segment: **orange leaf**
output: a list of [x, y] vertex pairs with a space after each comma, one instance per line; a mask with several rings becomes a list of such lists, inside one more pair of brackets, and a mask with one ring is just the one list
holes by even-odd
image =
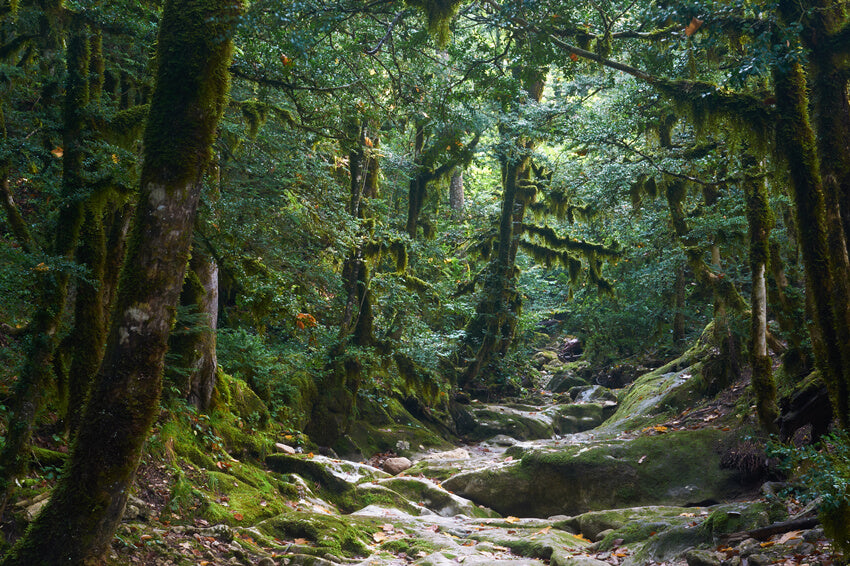
[[57, 158], [62, 158], [64, 154], [64, 150], [60, 147], [57, 147], [50, 151], [52, 155]]
[[508, 516], [505, 520], [506, 523], [513, 524], [518, 522], [521, 520], [517, 517], [513, 516]]
[[694, 17], [693, 17], [690, 23], [687, 27], [685, 31], [686, 36], [690, 37], [700, 28], [704, 21]]
[[301, 538], [297, 538], [293, 540], [293, 543], [297, 545], [307, 545], [308, 543], [307, 539]]
[[375, 532], [372, 537], [375, 542], [380, 543], [386, 540], [388, 535], [384, 532], [380, 531], [379, 532]]
[[575, 53], [571, 53], [570, 55], [570, 59], [574, 62], [576, 62], [578, 59], [578, 55]]
[[234, 519], [238, 521], [242, 521], [244, 517], [243, 514], [237, 512], [233, 514]]

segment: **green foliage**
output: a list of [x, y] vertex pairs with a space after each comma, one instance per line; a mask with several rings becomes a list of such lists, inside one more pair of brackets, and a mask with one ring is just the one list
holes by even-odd
[[771, 448], [771, 455], [781, 457], [782, 467], [794, 476], [802, 490], [801, 497], [807, 500], [817, 500], [820, 517], [826, 533], [835, 543], [838, 548], [845, 552], [850, 551], [850, 436], [845, 430], [825, 437], [816, 445], [812, 445], [801, 448], [774, 444]]

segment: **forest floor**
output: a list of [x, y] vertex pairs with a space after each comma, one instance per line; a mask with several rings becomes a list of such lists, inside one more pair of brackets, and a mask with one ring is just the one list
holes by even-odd
[[[552, 475], [536, 476], [535, 461], [569, 454], [577, 459], [594, 450], [615, 450], [600, 460], [625, 461], [628, 443], [672, 442], [675, 435], [701, 431], [717, 435], [741, 425], [736, 412], [746, 400], [746, 382], [740, 381], [713, 399], [701, 400], [675, 412], [665, 412], [635, 427], [617, 427], [616, 415], [598, 427], [573, 433], [536, 434], [536, 438], [513, 438], [501, 432], [479, 442], [457, 442], [454, 450], [434, 449], [410, 453], [413, 467], [394, 476], [380, 469], [395, 453], [383, 452], [362, 463], [296, 450], [279, 441], [276, 454], [261, 456], [223, 440], [212, 424], [194, 421], [191, 437], [167, 436], [162, 423], [137, 474], [135, 492], [114, 542], [110, 563], [161, 566], [191, 565], [328, 566], [357, 564], [365, 566], [452, 566], [458, 564], [478, 566], [624, 566], [636, 564], [679, 566], [843, 565], [814, 517], [813, 510], [787, 494], [776, 496], [770, 482], [760, 491], [763, 476], [733, 497], [694, 502], [627, 498], [610, 510], [605, 506], [607, 491], [596, 504], [592, 499], [594, 481], [650, 464], [652, 451], [633, 459], [629, 468], [615, 468], [581, 468], [592, 477], [571, 479], [587, 508], [575, 513], [521, 513], [525, 492], [542, 498], [537, 509], [549, 509], [548, 502], [563, 493]], [[509, 413], [508, 433], [524, 419], [537, 424], [563, 403], [563, 397], [539, 390], [527, 401], [501, 405], [473, 404], [473, 414]], [[17, 503], [17, 517], [3, 526], [6, 533], [16, 533], [43, 502], [53, 481], [42, 470], [34, 473], [28, 494]], [[209, 449], [215, 459], [192, 458], [184, 443], [193, 441]], [[638, 400], [649, 394], [634, 383], [618, 393], [621, 408], [630, 394]], [[755, 447], [736, 462], [747, 467]], [[661, 468], [680, 465], [673, 460], [660, 462]], [[569, 468], [560, 463], [559, 473], [570, 474]], [[291, 435], [278, 439], [297, 444]], [[772, 532], [763, 528], [779, 524]]]

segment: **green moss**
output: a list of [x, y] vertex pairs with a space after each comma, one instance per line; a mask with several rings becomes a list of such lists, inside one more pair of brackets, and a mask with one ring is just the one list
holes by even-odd
[[275, 538], [289, 540], [296, 538], [303, 538], [312, 542], [318, 555], [330, 554], [334, 556], [349, 558], [368, 555], [369, 551], [366, 542], [371, 540], [372, 533], [378, 531], [377, 520], [350, 516], [345, 517], [312, 513], [290, 512], [275, 516], [257, 525], [260, 531]]
[[277, 491], [270, 484], [262, 485], [258, 488], [238, 479], [229, 473], [214, 471], [206, 471], [206, 489], [199, 489], [205, 496], [206, 504], [200, 512], [202, 516], [213, 524], [226, 524], [234, 526], [243, 524], [252, 525], [258, 522], [283, 512], [287, 508], [277, 495]]
[[216, 388], [219, 392], [217, 397], [226, 404], [232, 413], [247, 423], [264, 428], [268, 425], [271, 417], [267, 406], [248, 385], [248, 384], [240, 379], [230, 376], [223, 372], [218, 372]]

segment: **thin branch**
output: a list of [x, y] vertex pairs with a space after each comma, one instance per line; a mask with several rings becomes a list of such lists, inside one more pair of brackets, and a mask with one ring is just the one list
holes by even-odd
[[608, 138], [613, 145], [632, 152], [644, 159], [655, 169], [659, 172], [669, 176], [692, 182], [701, 186], [712, 187], [722, 185], [730, 180], [726, 179], [711, 182], [702, 180], [698, 178], [668, 170], [658, 165], [652, 157], [632, 146], [626, 141]]
[[233, 76], [257, 83], [293, 91], [307, 91], [317, 93], [329, 93], [341, 90], [346, 90], [359, 83], [359, 79], [347, 84], [331, 87], [307, 86], [299, 85], [278, 79], [270, 78], [264, 74], [252, 74], [237, 65], [232, 65], [229, 70]]
[[385, 42], [391, 37], [393, 30], [395, 26], [400, 20], [403, 16], [411, 12], [408, 10], [401, 10], [395, 17], [389, 25], [387, 32], [385, 34], [374, 48], [365, 51], [366, 54], [372, 56], [376, 55], [380, 50]]

